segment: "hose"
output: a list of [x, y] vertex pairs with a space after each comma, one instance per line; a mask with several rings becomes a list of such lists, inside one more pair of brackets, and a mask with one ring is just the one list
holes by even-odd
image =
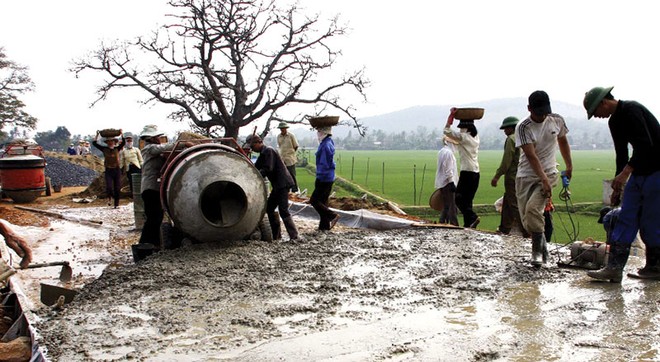
[[560, 214], [559, 217], [561, 223], [564, 230], [571, 241], [576, 241], [579, 235], [579, 222], [576, 220], [574, 220], [572, 215], [573, 205], [571, 198], [571, 193], [569, 189], [569, 180], [564, 171], [563, 170], [561, 174], [562, 182], [562, 188], [559, 194], [559, 199], [564, 202], [570, 223], [571, 224], [572, 232], [569, 231]]

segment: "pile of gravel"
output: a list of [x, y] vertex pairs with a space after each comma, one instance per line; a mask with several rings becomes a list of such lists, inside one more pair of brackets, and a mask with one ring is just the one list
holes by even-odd
[[80, 186], [87, 186], [91, 184], [93, 180], [97, 178], [99, 174], [95, 171], [90, 169], [70, 162], [62, 159], [47, 156], [45, 157], [47, 164], [45, 168], [45, 176], [50, 177], [52, 185], [60, 185], [65, 187]]

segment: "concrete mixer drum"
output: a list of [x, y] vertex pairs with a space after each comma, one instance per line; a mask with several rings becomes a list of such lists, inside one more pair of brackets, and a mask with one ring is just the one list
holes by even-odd
[[267, 189], [262, 176], [239, 147], [233, 147], [220, 143], [209, 142], [196, 145], [168, 158], [161, 179], [161, 201], [175, 228], [196, 241], [203, 242], [211, 242], [227, 240], [241, 240], [250, 236], [263, 225], [267, 196]]

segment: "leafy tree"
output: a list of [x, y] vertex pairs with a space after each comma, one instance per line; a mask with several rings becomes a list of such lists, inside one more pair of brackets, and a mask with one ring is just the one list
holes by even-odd
[[70, 143], [71, 141], [71, 135], [67, 128], [63, 126], [60, 126], [54, 131], [37, 132], [34, 138], [37, 143], [45, 150], [57, 151], [64, 152]]
[[[317, 15], [309, 17], [302, 14], [297, 4], [284, 9], [276, 6], [274, 0], [171, 0], [167, 3], [173, 8], [172, 23], [163, 26], [147, 38], [139, 37], [135, 41], [121, 44], [102, 44], [89, 58], [76, 61], [72, 70], [77, 75], [86, 70], [104, 72], [108, 79], [98, 90], [97, 102], [106, 98], [111, 90], [117, 88], [139, 88], [150, 94], [144, 103], [160, 102], [178, 107], [169, 117], [177, 121], [188, 121], [211, 136], [223, 128], [225, 136], [236, 137], [240, 128], [265, 117], [268, 121], [262, 135], [269, 129], [271, 121], [281, 120], [276, 113], [288, 106], [299, 105], [317, 115], [329, 109], [341, 112], [351, 118], [360, 132], [362, 127], [354, 115], [354, 105], [343, 103], [341, 95], [347, 92], [356, 92], [364, 98], [364, 89], [368, 83], [362, 69], [330, 81], [324, 76], [342, 53], [333, 49], [333, 39], [346, 35], [346, 29], [334, 18], [324, 25]], [[294, 122], [303, 122], [304, 117], [299, 116]], [[139, 63], [145, 56], [149, 57], [145, 63]]]
[[4, 48], [0, 47], [0, 136], [5, 139], [8, 135], [3, 131], [6, 126], [14, 126], [32, 129], [36, 128], [37, 119], [24, 111], [25, 104], [17, 97], [34, 89], [34, 85], [27, 73], [27, 68], [19, 65], [7, 59]]

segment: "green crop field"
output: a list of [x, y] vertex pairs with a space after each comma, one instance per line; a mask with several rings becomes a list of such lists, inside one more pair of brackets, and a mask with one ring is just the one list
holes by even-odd
[[[336, 152], [337, 175], [371, 192], [396, 203], [403, 207], [420, 206], [428, 206], [428, 200], [433, 191], [437, 159], [437, 151], [430, 150], [422, 151], [349, 151], [341, 150]], [[573, 177], [570, 183], [571, 199], [573, 204], [591, 203], [593, 207], [586, 213], [572, 214], [575, 223], [579, 223], [579, 239], [589, 236], [601, 241], [605, 235], [600, 224], [595, 223], [597, 211], [603, 199], [603, 181], [613, 177], [615, 172], [614, 150], [586, 151], [572, 151], [573, 161]], [[479, 153], [480, 172], [481, 176], [479, 188], [474, 201], [478, 205], [492, 205], [503, 193], [503, 179], [495, 189], [489, 184], [501, 160], [502, 151], [486, 150]], [[572, 231], [572, 224], [566, 213], [566, 204], [558, 198], [561, 182], [553, 191], [553, 198], [558, 214], [555, 218], [555, 228], [558, 240], [566, 239], [565, 227]], [[482, 213], [482, 222], [478, 229], [495, 230], [499, 223], [499, 216], [494, 209], [486, 207]], [[298, 176], [301, 189], [313, 190], [314, 176], [302, 168], [298, 168]], [[336, 188], [337, 196], [348, 196], [347, 191]], [[559, 170], [563, 169], [563, 162], [558, 155]], [[309, 161], [314, 162], [313, 153]]]

